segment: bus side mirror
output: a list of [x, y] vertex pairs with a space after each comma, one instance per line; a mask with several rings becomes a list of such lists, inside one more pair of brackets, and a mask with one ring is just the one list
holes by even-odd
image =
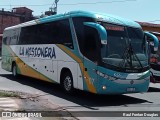
[[[158, 39], [156, 36], [146, 31], [144, 32], [145, 38], [146, 40], [146, 37], [149, 37], [153, 39], [154, 45], [154, 51], [158, 51], [159, 40]], [[148, 42], [150, 42], [149, 40]]]
[[95, 28], [98, 32], [100, 36], [101, 40], [101, 44], [106, 45], [107, 43], [107, 33], [104, 27], [99, 24], [92, 22], [84, 22], [83, 24], [90, 27]]

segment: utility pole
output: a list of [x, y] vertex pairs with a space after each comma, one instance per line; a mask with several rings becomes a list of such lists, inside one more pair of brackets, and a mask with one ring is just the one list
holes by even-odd
[[55, 0], [55, 6], [54, 11], [57, 15], [57, 4], [59, 1], [60, 0]]
[[[55, 0], [52, 5], [49, 9], [49, 11], [46, 11], [45, 14], [46, 15], [48, 16], [57, 14], [57, 4], [59, 1], [60, 0]], [[41, 16], [44, 17], [44, 15]]]

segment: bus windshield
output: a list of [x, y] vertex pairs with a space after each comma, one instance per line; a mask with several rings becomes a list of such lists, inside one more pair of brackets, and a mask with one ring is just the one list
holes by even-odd
[[103, 63], [118, 67], [122, 68], [137, 69], [141, 68], [149, 66], [148, 65], [148, 55], [146, 47], [147, 46], [146, 43], [143, 38], [144, 37], [143, 32], [141, 29], [128, 27], [103, 23], [102, 25], [106, 28], [107, 34], [107, 45], [102, 45], [101, 50], [102, 61]]
[[[149, 41], [150, 49], [150, 64], [155, 64], [156, 66], [156, 64], [160, 65], [160, 37], [158, 35], [160, 35], [160, 34], [157, 35], [156, 33], [151, 33], [157, 36], [156, 37], [159, 39], [158, 51], [155, 51], [154, 48], [154, 41], [151, 37], [147, 36], [147, 38], [150, 42]], [[152, 67], [153, 67], [153, 66], [152, 65]]]

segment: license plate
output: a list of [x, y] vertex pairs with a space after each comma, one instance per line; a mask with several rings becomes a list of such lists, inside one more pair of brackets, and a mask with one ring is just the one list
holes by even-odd
[[137, 89], [134, 88], [127, 88], [127, 92], [133, 92]]

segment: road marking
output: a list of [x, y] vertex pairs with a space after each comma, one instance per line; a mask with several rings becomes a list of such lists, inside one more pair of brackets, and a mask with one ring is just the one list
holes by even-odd
[[11, 111], [16, 110], [19, 108], [19, 107], [15, 100], [10, 98], [0, 98], [0, 109], [3, 109], [4, 111], [9, 110], [7, 111], [13, 110]]

